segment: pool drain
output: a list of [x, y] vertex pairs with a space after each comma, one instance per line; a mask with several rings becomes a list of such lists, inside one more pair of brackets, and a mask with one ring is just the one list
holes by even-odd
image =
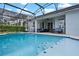
[[45, 50], [43, 53], [47, 53]]

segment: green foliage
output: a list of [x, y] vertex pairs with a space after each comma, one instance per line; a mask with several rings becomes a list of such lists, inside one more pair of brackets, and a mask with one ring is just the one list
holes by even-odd
[[16, 26], [4, 25], [0, 25], [0, 32], [24, 32], [25, 31], [25, 27], [23, 26]]

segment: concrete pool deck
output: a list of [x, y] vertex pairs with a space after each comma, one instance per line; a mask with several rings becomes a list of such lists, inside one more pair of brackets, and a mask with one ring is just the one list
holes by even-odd
[[40, 56], [79, 56], [79, 41], [70, 39], [68, 38], [67, 38], [63, 40], [56, 45], [52, 46], [54, 47], [52, 49], [51, 47], [47, 49], [44, 51], [43, 51], [39, 54], [37, 55]]

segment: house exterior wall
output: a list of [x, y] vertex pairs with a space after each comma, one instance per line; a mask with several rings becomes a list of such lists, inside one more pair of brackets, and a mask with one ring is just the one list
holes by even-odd
[[[18, 16], [18, 13], [16, 12], [11, 11], [4, 9], [4, 13], [3, 12], [2, 14], [3, 10], [1, 7], [0, 10], [0, 22], [2, 22], [4, 24], [5, 23], [9, 25], [14, 25], [19, 24], [17, 25], [23, 26], [23, 22], [29, 19], [31, 19], [31, 16], [23, 14], [19, 15], [19, 18]], [[4, 16], [2, 16], [3, 13]], [[20, 23], [20, 24], [17, 23], [21, 22]], [[18, 18], [18, 19], [17, 20], [17, 16]], [[25, 17], [22, 17], [23, 16]]]
[[66, 34], [72, 35], [76, 35], [79, 36], [79, 10], [75, 10], [75, 11], [68, 12], [66, 15]]

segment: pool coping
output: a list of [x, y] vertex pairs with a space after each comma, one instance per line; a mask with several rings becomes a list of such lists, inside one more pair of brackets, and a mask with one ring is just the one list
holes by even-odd
[[58, 36], [62, 36], [73, 39], [78, 40], [79, 40], [79, 36], [75, 36], [66, 34], [61, 34], [49, 33], [39, 33], [29, 32], [27, 33], [35, 34], [39, 34], [50, 35]]
[[11, 32], [9, 33], [4, 33], [0, 34], [0, 35], [4, 35], [12, 33], [26, 33], [37, 34], [50, 35], [58, 36], [62, 36], [73, 39], [78, 40], [79, 40], [79, 36], [75, 36], [66, 34], [61, 34], [49, 33], [41, 33], [29, 32]]

